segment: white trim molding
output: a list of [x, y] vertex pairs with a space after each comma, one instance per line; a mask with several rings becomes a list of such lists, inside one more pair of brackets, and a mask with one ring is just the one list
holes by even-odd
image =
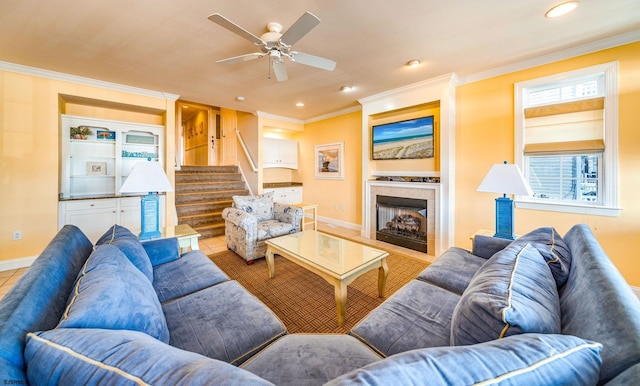
[[38, 256], [27, 257], [7, 260], [3, 261], [0, 261], [0, 272], [3, 271], [13, 270], [23, 268], [30, 267], [35, 260]]
[[337, 226], [358, 231], [361, 231], [362, 227], [358, 224], [356, 224], [344, 221], [331, 218], [322, 216], [318, 216], [318, 222], [322, 222], [327, 224], [330, 226]]

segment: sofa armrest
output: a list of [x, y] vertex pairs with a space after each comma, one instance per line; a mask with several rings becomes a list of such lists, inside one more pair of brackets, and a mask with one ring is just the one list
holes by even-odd
[[180, 257], [180, 249], [178, 240], [175, 237], [162, 239], [152, 240], [141, 242], [151, 262], [151, 266], [155, 266], [175, 260]]
[[246, 231], [254, 230], [257, 229], [258, 220], [256, 216], [250, 213], [234, 208], [225, 208], [222, 213], [222, 218], [226, 221], [228, 221]]
[[497, 252], [502, 250], [512, 242], [512, 240], [509, 240], [490, 236], [476, 235], [473, 239], [472, 254], [483, 258], [488, 259], [492, 256]]
[[287, 204], [285, 204], [274, 202], [274, 217], [277, 221], [285, 223], [292, 224], [297, 232], [300, 230], [300, 223], [303, 217], [304, 213], [302, 209], [298, 207]]

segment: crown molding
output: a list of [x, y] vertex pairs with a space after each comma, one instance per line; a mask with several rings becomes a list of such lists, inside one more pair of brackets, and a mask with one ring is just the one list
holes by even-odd
[[452, 86], [455, 86], [459, 85], [459, 77], [454, 73], [449, 73], [435, 77], [418, 82], [394, 89], [386, 91], [373, 95], [359, 99], [357, 100], [361, 104], [365, 104], [382, 100], [401, 94], [406, 93], [410, 91], [423, 89], [431, 86], [435, 84], [440, 84], [446, 81]]
[[357, 105], [351, 107], [336, 111], [310, 118], [304, 121], [304, 124], [307, 124], [323, 120], [332, 118], [343, 115], [362, 110], [362, 105]]
[[106, 89], [168, 100], [175, 101], [179, 98], [179, 95], [140, 88], [109, 82], [58, 72], [6, 62], [0, 61], [0, 70], [12, 72], [49, 79], [73, 83]]
[[469, 75], [460, 78], [458, 85], [462, 85], [488, 79], [499, 76], [563, 60], [570, 59], [575, 57], [600, 51], [640, 41], [640, 30], [636, 30], [627, 33], [574, 47], [514, 63]]
[[257, 112], [255, 114], [259, 117], [266, 118], [287, 122], [299, 124], [303, 124], [305, 123], [303, 120], [272, 114], [260, 111], [256, 111]]

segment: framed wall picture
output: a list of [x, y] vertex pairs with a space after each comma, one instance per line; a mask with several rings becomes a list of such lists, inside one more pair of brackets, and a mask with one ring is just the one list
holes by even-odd
[[89, 176], [102, 176], [106, 175], [107, 169], [107, 167], [106, 162], [87, 162], [86, 165], [86, 174]]
[[316, 179], [335, 179], [344, 180], [344, 142], [338, 142], [336, 143], [332, 143], [314, 146], [315, 163], [314, 167]]

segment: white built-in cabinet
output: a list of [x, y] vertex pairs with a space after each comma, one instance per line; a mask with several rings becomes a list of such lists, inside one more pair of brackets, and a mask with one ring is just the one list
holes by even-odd
[[263, 138], [263, 162], [262, 164], [263, 168], [281, 168], [298, 169], [298, 141], [272, 138]]
[[303, 192], [301, 186], [295, 186], [293, 187], [269, 188], [263, 189], [263, 193], [273, 192], [273, 196], [274, 202], [285, 203], [285, 204], [298, 203], [302, 202]]
[[[94, 243], [112, 224], [118, 224], [126, 227], [136, 234], [140, 231], [141, 213], [140, 196], [121, 196], [118, 191], [137, 162], [164, 162], [164, 126], [152, 125], [67, 115], [61, 115], [61, 146], [59, 220], [59, 227], [69, 224], [77, 225]], [[84, 135], [78, 134], [72, 135], [72, 128], [86, 128], [91, 133]], [[164, 197], [161, 196], [160, 212], [161, 226], [164, 226]]]

